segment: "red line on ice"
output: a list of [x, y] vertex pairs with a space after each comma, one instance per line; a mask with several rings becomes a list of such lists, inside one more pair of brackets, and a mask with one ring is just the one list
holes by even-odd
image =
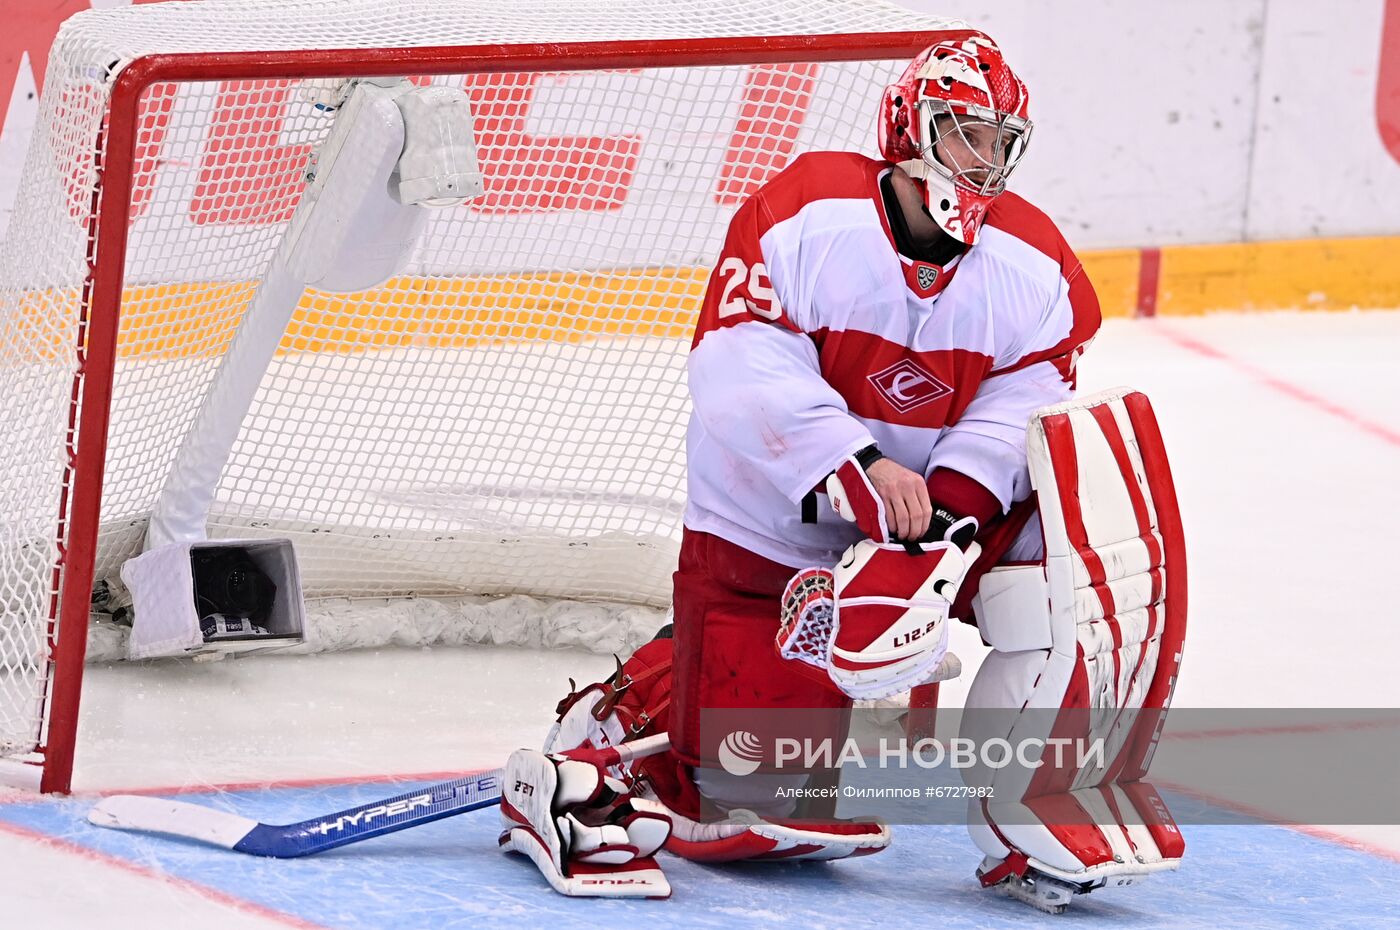
[[1400, 851], [1316, 826], [1277, 822], [1279, 818], [1260, 808], [1169, 781], [1151, 778], [1151, 784], [1180, 794], [1189, 796], [1214, 806], [1230, 810], [1262, 821], [1268, 824], [1282, 827], [1400, 864]]
[[1393, 446], [1400, 447], [1400, 433], [1387, 426], [1368, 419], [1346, 408], [1202, 342], [1158, 324], [1155, 331], [1168, 340], [1189, 351], [1222, 362], [1261, 383], [1302, 403], [1346, 422], [1364, 432]]
[[0, 832], [30, 841], [132, 874], [154, 880], [177, 888], [184, 889], [210, 900], [237, 910], [302, 930], [327, 930], [326, 926], [252, 902], [186, 879], [144, 867], [128, 861], [69, 841], [13, 824], [0, 822]]
[[1360, 731], [1374, 729], [1388, 729], [1400, 727], [1400, 718], [1386, 720], [1364, 720], [1329, 723], [1286, 724], [1249, 727], [1239, 727], [1193, 731], [1165, 732], [1161, 738], [1169, 740], [1232, 738], [1243, 736], [1270, 736], [1277, 735]]

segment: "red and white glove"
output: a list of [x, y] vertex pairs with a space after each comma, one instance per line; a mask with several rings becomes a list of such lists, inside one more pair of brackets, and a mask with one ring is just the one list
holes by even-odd
[[829, 500], [834, 511], [845, 520], [856, 523], [858, 528], [870, 539], [884, 543], [892, 541], [888, 526], [887, 511], [883, 500], [865, 469], [883, 456], [872, 446], [845, 459], [827, 479], [826, 487]]
[[653, 857], [670, 836], [671, 822], [662, 804], [633, 796], [622, 782], [606, 775], [600, 764], [522, 748], [511, 755], [502, 773], [501, 817], [503, 831], [498, 842], [503, 850], [528, 855], [556, 891], [571, 896], [664, 898], [670, 896], [670, 885]]
[[[946, 470], [941, 470], [927, 481], [892, 462], [894, 475], [885, 475], [883, 488], [890, 497], [888, 503], [869, 472], [884, 456], [872, 445], [846, 458], [827, 479], [826, 488], [833, 510], [844, 519], [855, 524], [870, 539], [883, 543], [902, 541], [911, 554], [917, 554], [915, 542], [951, 541], [965, 550], [977, 533], [980, 521], [974, 516], [961, 517], [938, 503], [934, 491], [935, 482], [941, 480], [940, 489], [957, 492], [975, 506], [989, 503], [987, 517], [999, 506], [991, 494], [971, 479], [958, 475], [953, 476], [950, 488]], [[907, 526], [903, 531], [892, 530], [892, 526]]]
[[846, 550], [835, 569], [805, 569], [792, 578], [783, 595], [782, 620], [775, 645], [780, 656], [824, 670], [837, 689], [856, 699], [876, 699], [890, 696], [932, 679], [948, 651], [948, 615], [962, 581], [981, 550], [972, 542], [965, 551], [950, 542], [902, 545], [863, 540]]

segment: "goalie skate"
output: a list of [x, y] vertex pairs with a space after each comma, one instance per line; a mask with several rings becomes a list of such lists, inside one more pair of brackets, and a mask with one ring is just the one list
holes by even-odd
[[[1027, 868], [1024, 875], [1010, 875], [990, 887], [1011, 898], [1048, 913], [1064, 913], [1076, 895], [1085, 895], [1097, 888], [1102, 887], [1103, 882], [1081, 885], [1051, 877], [1034, 868]], [[988, 855], [977, 869], [977, 877], [981, 878], [1002, 864]]]

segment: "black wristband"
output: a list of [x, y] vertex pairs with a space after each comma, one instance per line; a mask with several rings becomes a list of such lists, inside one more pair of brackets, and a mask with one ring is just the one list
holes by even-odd
[[885, 457], [876, 444], [872, 444], [854, 453], [854, 457], [863, 470], [868, 470], [871, 465]]

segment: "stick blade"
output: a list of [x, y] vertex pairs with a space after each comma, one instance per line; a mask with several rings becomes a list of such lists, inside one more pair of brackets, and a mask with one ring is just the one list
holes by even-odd
[[186, 838], [212, 845], [231, 849], [259, 825], [257, 821], [211, 808], [180, 801], [129, 795], [115, 795], [104, 799], [89, 811], [87, 818], [90, 823], [103, 828], [162, 834]]

